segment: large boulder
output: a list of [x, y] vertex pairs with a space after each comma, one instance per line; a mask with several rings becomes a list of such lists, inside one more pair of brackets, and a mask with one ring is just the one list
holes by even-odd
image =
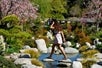
[[73, 61], [73, 63], [72, 68], [83, 68], [82, 65], [82, 63], [78, 61]]
[[71, 47], [66, 47], [65, 50], [66, 53], [79, 53], [79, 50], [76, 49]]
[[102, 68], [102, 66], [97, 64], [94, 64], [90, 67], [93, 68]]
[[96, 53], [95, 55], [98, 59], [102, 59], [102, 53]]
[[67, 42], [63, 43], [65, 47], [73, 46], [71, 45], [73, 44], [69, 41], [65, 41]]
[[26, 58], [19, 58], [15, 60], [14, 63], [17, 64], [22, 64], [20, 65], [25, 64], [32, 64], [30, 59]]
[[38, 50], [43, 53], [47, 53], [47, 49], [46, 44], [44, 39], [39, 39], [35, 40], [35, 41], [37, 45]]

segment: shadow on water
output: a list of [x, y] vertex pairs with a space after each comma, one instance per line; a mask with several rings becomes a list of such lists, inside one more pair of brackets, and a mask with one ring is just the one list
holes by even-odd
[[[42, 54], [41, 55], [39, 58], [40, 61], [43, 62], [43, 63], [45, 67], [46, 68], [72, 68], [70, 67], [59, 67], [56, 65], [60, 62], [57, 62], [63, 58], [63, 55], [61, 54], [53, 54], [52, 58], [56, 61], [48, 62], [42, 60], [49, 56], [49, 53], [44, 53]], [[68, 59], [72, 60], [70, 61], [74, 61], [81, 56], [80, 55], [79, 53], [75, 54], [67, 54]]]

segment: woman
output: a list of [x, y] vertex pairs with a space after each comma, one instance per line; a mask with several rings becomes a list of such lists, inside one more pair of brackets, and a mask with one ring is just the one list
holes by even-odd
[[60, 25], [57, 21], [56, 19], [52, 19], [52, 20], [50, 27], [51, 31], [52, 30], [54, 37], [53, 45], [52, 48], [50, 56], [47, 58], [51, 58], [53, 53], [54, 53], [55, 49], [55, 46], [57, 46], [62, 53], [64, 57], [64, 60], [68, 59], [67, 58], [64, 50], [61, 45], [62, 45], [63, 42], [65, 42], [64, 33], [63, 35], [62, 29]]

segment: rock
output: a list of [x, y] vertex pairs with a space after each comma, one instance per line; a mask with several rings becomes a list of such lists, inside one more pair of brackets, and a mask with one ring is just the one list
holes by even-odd
[[95, 56], [96, 58], [101, 59], [102, 59], [102, 53], [96, 53]]
[[47, 53], [47, 49], [46, 44], [44, 39], [39, 39], [35, 40], [35, 41], [37, 45], [38, 50], [42, 52], [43, 53]]
[[78, 61], [73, 61], [72, 68], [83, 68], [82, 65], [82, 63]]
[[3, 35], [0, 35], [0, 44], [4, 42], [4, 38]]
[[59, 62], [69, 63], [73, 62], [69, 59], [65, 59], [67, 60], [59, 60]]
[[87, 48], [92, 48], [91, 44], [88, 42], [86, 42], [86, 45], [89, 47]]
[[81, 45], [78, 43], [76, 43], [76, 48], [79, 48]]
[[24, 48], [22, 49], [28, 49], [32, 48], [28, 45], [26, 45], [22, 47]]
[[90, 67], [93, 68], [102, 68], [102, 66], [97, 64], [94, 64]]
[[19, 58], [15, 60], [14, 63], [17, 64], [32, 64], [30, 59], [26, 58]]
[[30, 64], [25, 64], [27, 65], [22, 65], [21, 68], [42, 68], [42, 67]]
[[55, 60], [51, 59], [46, 58], [44, 59], [43, 60], [43, 61], [47, 61], [48, 62], [53, 61]]
[[63, 43], [65, 47], [73, 46], [71, 45], [73, 44], [69, 41], [65, 41], [67, 42]]
[[71, 47], [66, 47], [65, 50], [66, 53], [79, 53], [79, 50], [76, 49]]
[[50, 30], [49, 32], [48, 30], [47, 34], [47, 38], [51, 40], [53, 40], [53, 36]]
[[10, 59], [14, 60], [18, 59], [18, 58], [20, 54], [18, 53], [14, 53], [10, 54]]
[[84, 60], [84, 58], [77, 58], [77, 61], [81, 61], [80, 62]]

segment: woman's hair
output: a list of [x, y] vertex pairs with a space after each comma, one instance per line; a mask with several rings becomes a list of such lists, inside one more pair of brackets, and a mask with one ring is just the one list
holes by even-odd
[[54, 21], [54, 25], [53, 25], [55, 30], [60, 31], [62, 30], [62, 28], [60, 24], [61, 23], [57, 23], [59, 22], [55, 19], [52, 19], [52, 24]]

